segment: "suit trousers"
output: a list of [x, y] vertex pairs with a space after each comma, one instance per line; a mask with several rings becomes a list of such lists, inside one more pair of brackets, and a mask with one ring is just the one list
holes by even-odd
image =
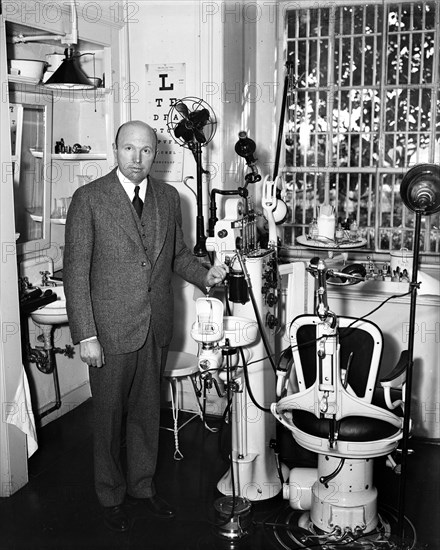
[[[154, 331], [150, 330], [144, 344], [139, 350], [124, 354], [105, 354], [105, 363], [101, 368], [89, 367], [93, 407], [94, 437], [94, 459], [95, 489], [100, 503], [104, 506], [115, 506], [122, 503], [127, 493], [138, 498], [152, 497], [155, 493], [154, 480], [158, 449], [160, 414], [160, 386], [167, 355], [168, 347], [158, 347], [155, 342]], [[125, 422], [126, 436], [127, 467], [126, 476], [121, 459], [121, 434], [123, 430], [123, 422]]]

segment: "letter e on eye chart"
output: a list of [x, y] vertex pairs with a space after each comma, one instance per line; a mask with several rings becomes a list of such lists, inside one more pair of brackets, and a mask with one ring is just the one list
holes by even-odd
[[145, 88], [146, 98], [146, 107], [145, 120], [153, 127], [157, 134], [158, 142], [157, 156], [152, 168], [152, 176], [168, 182], [178, 182], [183, 180], [183, 162], [184, 148], [175, 142], [167, 127], [168, 113], [175, 102], [185, 97], [186, 91], [186, 84], [185, 79], [186, 69], [185, 62], [175, 64], [146, 64], [146, 84]]

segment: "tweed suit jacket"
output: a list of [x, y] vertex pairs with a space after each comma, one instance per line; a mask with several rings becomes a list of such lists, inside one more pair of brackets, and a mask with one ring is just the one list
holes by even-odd
[[159, 346], [167, 346], [171, 340], [173, 327], [173, 294], [171, 278], [173, 272], [203, 290], [207, 271], [193, 255], [184, 242], [181, 224], [180, 198], [178, 192], [168, 184], [150, 178], [141, 221], [138, 217], [114, 170], [107, 175], [77, 189], [73, 196], [67, 217], [63, 272], [67, 311], [72, 338], [74, 344], [96, 334], [106, 353], [119, 354], [135, 351], [143, 345], [151, 326]]

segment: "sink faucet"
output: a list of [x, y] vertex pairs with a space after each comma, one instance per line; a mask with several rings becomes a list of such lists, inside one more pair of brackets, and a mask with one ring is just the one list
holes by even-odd
[[49, 286], [53, 287], [56, 286], [56, 283], [52, 281], [49, 280], [50, 271], [40, 271], [40, 273], [42, 276], [42, 286]]

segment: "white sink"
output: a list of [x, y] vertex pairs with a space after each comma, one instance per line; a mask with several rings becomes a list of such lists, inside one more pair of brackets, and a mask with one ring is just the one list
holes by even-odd
[[57, 295], [57, 300], [42, 307], [34, 311], [30, 315], [34, 322], [40, 325], [57, 325], [64, 324], [68, 322], [66, 307], [66, 302], [63, 285], [58, 285], [55, 287], [46, 287], [42, 288], [43, 291], [49, 289], [54, 291]]

